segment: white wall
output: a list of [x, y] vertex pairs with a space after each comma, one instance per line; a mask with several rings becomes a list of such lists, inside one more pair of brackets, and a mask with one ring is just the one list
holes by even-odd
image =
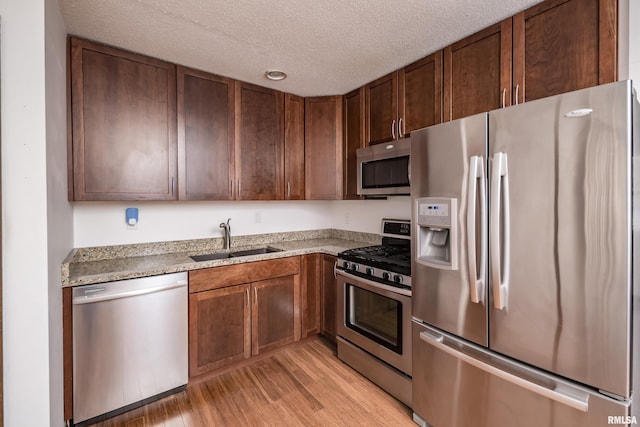
[[[375, 233], [379, 233], [380, 219], [384, 217], [409, 217], [408, 197], [398, 197], [383, 201], [281, 201], [259, 202], [240, 201], [236, 202], [139, 202], [135, 203], [113, 202], [77, 202], [74, 206], [74, 247], [100, 246], [174, 240], [183, 240], [221, 236], [220, 223], [231, 217], [232, 235], [246, 235], [331, 228]], [[128, 230], [125, 220], [126, 207], [137, 207], [139, 211], [139, 221], [137, 230]]]
[[46, 127], [45, 86], [45, 51], [44, 40], [45, 0], [29, 0], [13, 1], [1, 0], [0, 5], [1, 27], [1, 120], [2, 162], [3, 290], [4, 418], [6, 426], [45, 426], [50, 424], [49, 339], [49, 306], [47, 228]]
[[63, 388], [62, 301], [60, 265], [73, 247], [73, 213], [72, 206], [67, 200], [67, 157], [66, 108], [66, 31], [57, 0], [45, 0], [45, 25], [46, 121], [47, 203], [48, 266], [49, 332], [49, 372], [50, 426], [59, 426], [64, 418]]

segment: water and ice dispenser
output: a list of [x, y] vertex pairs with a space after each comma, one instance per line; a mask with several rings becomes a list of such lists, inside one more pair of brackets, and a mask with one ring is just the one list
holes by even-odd
[[451, 270], [458, 270], [457, 225], [456, 217], [457, 209], [457, 198], [443, 198], [427, 197], [416, 199], [417, 237], [417, 243], [416, 252], [417, 262], [430, 267]]

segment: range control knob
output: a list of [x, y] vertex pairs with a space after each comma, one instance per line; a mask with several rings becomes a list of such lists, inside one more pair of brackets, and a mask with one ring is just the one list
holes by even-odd
[[359, 269], [359, 265], [355, 263], [351, 265], [351, 269], [352, 271], [356, 271], [356, 273]]
[[374, 269], [371, 267], [367, 267], [365, 271], [366, 274], [369, 275], [373, 275], [374, 273]]
[[401, 282], [402, 284], [403, 278], [401, 275], [397, 274], [394, 275], [394, 280], [395, 282], [400, 284]]
[[390, 273], [388, 272], [383, 272], [382, 275], [382, 279], [385, 280], [390, 280]]
[[344, 261], [343, 264], [343, 268], [347, 270], [350, 268], [350, 262], [346, 261]]

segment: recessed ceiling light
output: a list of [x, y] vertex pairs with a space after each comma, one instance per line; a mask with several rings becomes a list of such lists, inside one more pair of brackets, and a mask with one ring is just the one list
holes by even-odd
[[287, 74], [282, 71], [276, 70], [270, 70], [265, 72], [265, 75], [268, 79], [276, 81], [282, 80], [286, 78]]

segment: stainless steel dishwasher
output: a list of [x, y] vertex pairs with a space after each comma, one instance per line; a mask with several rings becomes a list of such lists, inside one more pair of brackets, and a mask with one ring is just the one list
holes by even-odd
[[75, 287], [72, 292], [73, 310], [73, 353], [74, 423], [82, 423], [88, 420], [95, 421], [120, 413], [184, 388], [188, 378], [188, 274], [184, 272], [100, 284]]

